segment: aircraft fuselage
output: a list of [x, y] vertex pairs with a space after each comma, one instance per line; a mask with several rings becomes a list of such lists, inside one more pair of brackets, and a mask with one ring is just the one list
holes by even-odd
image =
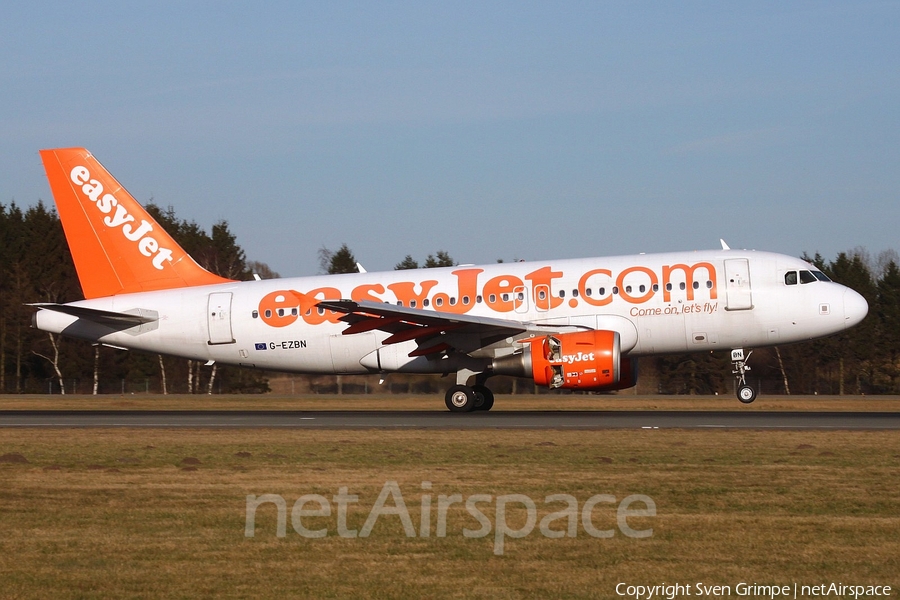
[[[320, 300], [367, 300], [446, 314], [483, 316], [563, 328], [613, 330], [619, 332], [622, 352], [631, 356], [778, 345], [828, 336], [860, 321], [868, 308], [857, 292], [835, 283], [797, 273], [817, 273], [814, 267], [799, 259], [767, 252], [720, 250], [567, 260], [527, 262], [239, 282], [119, 295], [77, 302], [72, 305], [120, 313], [158, 313], [157, 321], [123, 330], [52, 311], [40, 310], [34, 319], [38, 328], [115, 346], [200, 360], [299, 373], [363, 373], [385, 371], [445, 372], [456, 369], [445, 358], [421, 360], [407, 355], [417, 347], [413, 341], [391, 345], [386, 353], [384, 343], [391, 333], [377, 330], [343, 336], [346, 326], [341, 313], [316, 307], [304, 307], [293, 292]], [[515, 347], [512, 340], [500, 340], [469, 353], [473, 358], [503, 355]]]

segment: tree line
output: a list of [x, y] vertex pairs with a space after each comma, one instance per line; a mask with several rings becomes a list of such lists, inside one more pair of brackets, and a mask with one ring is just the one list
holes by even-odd
[[[127, 393], [131, 392], [194, 393], [268, 392], [268, 375], [260, 371], [217, 365], [207, 366], [196, 361], [115, 349], [32, 329], [33, 302], [70, 302], [84, 298], [57, 213], [40, 202], [28, 208], [0, 204], [0, 393]], [[869, 315], [861, 324], [836, 336], [807, 343], [756, 350], [750, 361], [752, 382], [760, 384], [764, 393], [873, 394], [900, 393], [900, 262], [895, 251], [884, 252], [874, 258], [859, 247], [829, 262], [819, 255], [803, 256], [836, 281], [857, 290], [870, 303]], [[172, 207], [164, 209], [150, 202], [146, 209], [201, 266], [223, 277], [247, 281], [255, 273], [267, 279], [279, 276], [264, 263], [249, 261], [225, 220], [215, 223], [208, 232], [196, 223], [178, 218]], [[688, 394], [730, 393], [733, 389], [728, 351], [641, 358], [639, 391]], [[324, 247], [318, 251], [322, 273], [358, 272], [357, 260], [346, 243], [334, 252]], [[409, 254], [395, 266], [395, 270], [452, 266], [457, 263], [442, 249], [420, 263]], [[511, 390], [533, 390], [532, 386], [510, 386]], [[365, 387], [377, 392], [377, 385]]]

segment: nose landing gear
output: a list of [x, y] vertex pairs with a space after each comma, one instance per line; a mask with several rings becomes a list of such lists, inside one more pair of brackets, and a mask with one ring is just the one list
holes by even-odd
[[751, 404], [756, 398], [758, 393], [756, 389], [746, 382], [746, 372], [752, 370], [746, 363], [752, 353], [751, 349], [745, 356], [743, 348], [733, 349], [731, 353], [731, 360], [734, 365], [733, 373], [736, 377], [737, 383], [737, 397], [739, 401], [745, 404]]

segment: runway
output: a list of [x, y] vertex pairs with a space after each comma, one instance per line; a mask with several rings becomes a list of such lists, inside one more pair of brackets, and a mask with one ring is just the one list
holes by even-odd
[[775, 412], [705, 411], [506, 411], [460, 414], [437, 411], [151, 411], [144, 410], [59, 411], [0, 411], [0, 428], [224, 428], [393, 429], [705, 429], [870, 430], [900, 430], [900, 412]]

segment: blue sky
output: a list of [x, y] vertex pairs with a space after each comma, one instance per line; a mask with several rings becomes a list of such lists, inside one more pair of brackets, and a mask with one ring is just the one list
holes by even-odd
[[715, 248], [721, 236], [732, 245], [793, 254], [821, 252], [827, 259], [859, 245], [874, 253], [900, 246], [900, 2], [545, 2], [262, 2], [39, 2], [5, 6], [0, 34], [0, 203], [27, 205], [51, 198], [37, 152], [42, 147], [86, 146], [139, 200], [174, 206], [176, 213], [205, 227], [225, 218], [250, 258], [266, 262], [284, 276], [313, 274], [318, 270], [317, 249], [347, 243], [368, 270], [390, 269], [408, 253], [420, 260], [442, 248], [463, 263]]

